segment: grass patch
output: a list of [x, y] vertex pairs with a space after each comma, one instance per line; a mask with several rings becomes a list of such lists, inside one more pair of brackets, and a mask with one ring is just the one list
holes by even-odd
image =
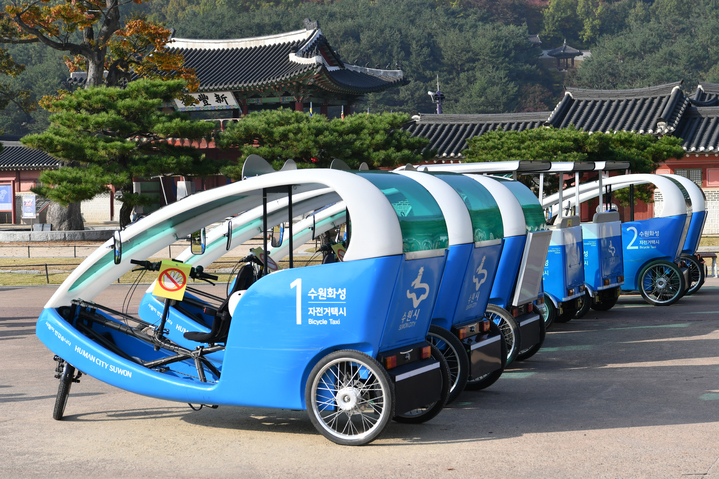
[[719, 245], [719, 236], [703, 236], [700, 241], [700, 247], [718, 247]]
[[[79, 258], [0, 258], [0, 286], [57, 285], [61, 284], [83, 260]], [[230, 278], [229, 270], [234, 267], [241, 258], [224, 258], [207, 267], [204, 271], [219, 276], [217, 284], [226, 283]], [[119, 279], [119, 284], [130, 284], [136, 281], [142, 272], [129, 271]], [[309, 265], [320, 264], [321, 256], [308, 263], [308, 258], [295, 258], [295, 266], [299, 267]], [[142, 279], [142, 283], [151, 283], [156, 277], [148, 271]], [[279, 268], [284, 269], [289, 267], [289, 261], [280, 261]]]

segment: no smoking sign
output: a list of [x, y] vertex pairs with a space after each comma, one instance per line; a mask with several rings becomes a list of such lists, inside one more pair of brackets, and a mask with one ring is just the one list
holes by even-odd
[[191, 266], [171, 261], [163, 261], [161, 266], [155, 286], [153, 290], [153, 294], [158, 297], [162, 297], [177, 300], [182, 300], [187, 286], [189, 274], [191, 270]]

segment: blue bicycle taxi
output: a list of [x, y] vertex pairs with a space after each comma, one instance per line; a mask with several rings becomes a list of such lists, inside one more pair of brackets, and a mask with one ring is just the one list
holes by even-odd
[[[348, 172], [315, 169], [278, 171], [189, 196], [132, 224], [89, 256], [67, 279], [48, 302], [37, 323], [36, 335], [58, 358], [60, 383], [53, 417], [62, 419], [70, 389], [81, 371], [114, 386], [143, 395], [186, 403], [296, 409], [307, 409], [311, 421], [324, 436], [337, 444], [362, 445], [376, 438], [392, 418], [410, 423], [428, 420], [441, 410], [449, 393], [449, 372], [443, 355], [425, 340], [446, 257], [447, 230], [443, 215], [430, 194], [413, 182], [392, 191], [413, 214], [399, 216], [388, 195], [366, 179]], [[342, 262], [281, 270], [269, 274], [270, 257], [249, 258], [233, 283], [242, 287], [218, 304], [197, 296], [185, 305], [184, 292], [190, 279], [213, 280], [200, 265], [177, 262], [151, 263], [146, 259], [176, 241], [235, 215], [263, 206], [261, 225], [268, 224], [267, 204], [285, 201], [291, 216], [292, 196], [323, 189], [341, 198], [350, 217], [352, 234]], [[134, 267], [158, 271], [155, 296], [165, 296], [162, 313], [150, 320], [117, 311], [94, 302], [108, 286]], [[200, 320], [209, 324], [204, 329], [192, 318], [182, 336], [192, 347], [171, 340], [170, 310], [185, 306], [192, 308], [205, 301]], [[247, 226], [227, 221], [225, 243], [230, 246], [235, 230]], [[208, 245], [199, 233], [199, 254], [220, 246], [216, 240]]]

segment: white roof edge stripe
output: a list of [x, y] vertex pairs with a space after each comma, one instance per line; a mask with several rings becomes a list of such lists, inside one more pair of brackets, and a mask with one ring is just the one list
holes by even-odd
[[173, 38], [167, 45], [170, 48], [203, 49], [209, 50], [224, 49], [232, 49], [249, 48], [261, 46], [269, 46], [284, 43], [289, 43], [297, 41], [303, 41], [311, 37], [315, 31], [303, 29], [295, 31], [272, 35], [257, 37], [234, 39], [217, 40], [199, 39]]

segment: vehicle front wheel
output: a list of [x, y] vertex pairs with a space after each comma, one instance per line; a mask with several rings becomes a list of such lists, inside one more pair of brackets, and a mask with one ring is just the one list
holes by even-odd
[[447, 361], [441, 352], [435, 346], [431, 346], [431, 357], [440, 362], [440, 370], [442, 383], [439, 400], [424, 407], [415, 409], [399, 415], [395, 416], [394, 420], [401, 423], [419, 424], [427, 421], [435, 417], [443, 408], [446, 405], [450, 390], [450, 373]]
[[450, 391], [447, 400], [447, 404], [451, 403], [461, 394], [467, 382], [469, 371], [469, 359], [466, 349], [460, 340], [451, 332], [444, 328], [432, 324], [430, 328], [427, 340], [439, 350], [447, 361], [450, 375]]
[[69, 394], [74, 378], [75, 368], [68, 363], [64, 361], [63, 370], [61, 376], [53, 412], [53, 419], [60, 420], [63, 418]]
[[658, 260], [650, 263], [641, 270], [639, 277], [639, 286], [642, 297], [650, 304], [657, 306], [667, 306], [676, 303], [682, 296], [685, 288], [685, 284], [683, 275], [680, 269], [673, 263], [662, 260]]
[[372, 441], [380, 434], [394, 414], [394, 387], [388, 373], [375, 359], [361, 352], [352, 350], [341, 350], [329, 354], [320, 360], [310, 372], [305, 390], [306, 407], [311, 421], [317, 430], [328, 439], [340, 445], [363, 445]]

